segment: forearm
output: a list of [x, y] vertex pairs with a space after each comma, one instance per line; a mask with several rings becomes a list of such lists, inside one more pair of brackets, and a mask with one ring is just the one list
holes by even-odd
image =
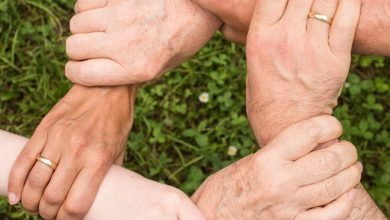
[[354, 52], [362, 54], [373, 54], [386, 56], [390, 56], [390, 0], [362, 0], [363, 3], [361, 11], [361, 14], [354, 43]]
[[[174, 200], [177, 195], [182, 195], [169, 186], [165, 186], [146, 179], [135, 173], [115, 165], [113, 165], [109, 171], [100, 187], [96, 198], [85, 219], [144, 219], [138, 214], [142, 213], [146, 216], [149, 216], [150, 210], [146, 208], [153, 205], [148, 199], [156, 197], [154, 205], [158, 204], [160, 200], [170, 201], [172, 198], [159, 198], [153, 195], [153, 189], [159, 189], [163, 188], [172, 193], [166, 195], [172, 195]], [[0, 196], [7, 196], [7, 191], [9, 174], [12, 166], [18, 155], [28, 140], [25, 138], [0, 130], [0, 160]], [[201, 214], [194, 205], [184, 200], [185, 205], [183, 206], [184, 214], [178, 213], [180, 217], [183, 216], [187, 219], [203, 219]], [[154, 211], [158, 214], [163, 214], [165, 210], [159, 210], [160, 206], [156, 206]], [[141, 199], [145, 197], [145, 202]]]

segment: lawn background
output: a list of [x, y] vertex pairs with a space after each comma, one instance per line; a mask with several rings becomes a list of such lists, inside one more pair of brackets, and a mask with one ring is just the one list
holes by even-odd
[[[128, 143], [128, 150], [125, 166], [152, 179], [179, 187], [189, 194], [211, 173], [258, 149], [251, 134], [245, 114], [245, 55], [243, 47], [227, 42], [218, 33], [209, 44], [192, 59], [154, 83], [143, 87], [138, 93], [135, 124]], [[68, 22], [72, 13], [73, 1], [63, 0], [0, 0], [0, 129], [24, 135], [29, 137], [49, 109], [70, 89], [70, 84], [63, 75], [63, 70], [66, 59], [64, 48], [64, 41], [68, 35]], [[365, 166], [364, 184], [377, 203], [389, 216], [390, 212], [390, 112], [390, 62], [384, 58], [371, 56], [367, 57], [354, 56], [350, 75], [335, 115], [342, 121], [345, 129], [344, 138], [353, 141], [359, 149], [359, 155]], [[0, 219], [39, 219], [30, 215], [19, 207], [8, 207], [5, 199], [0, 199]], [[207, 104], [199, 102], [198, 97], [203, 91], [209, 93], [210, 99]], [[237, 155], [230, 157], [227, 153], [229, 145], [239, 148]]]

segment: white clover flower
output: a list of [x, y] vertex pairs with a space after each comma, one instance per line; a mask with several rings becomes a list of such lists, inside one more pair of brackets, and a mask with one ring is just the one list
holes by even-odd
[[351, 84], [347, 82], [346, 82], [344, 86], [346, 88], [350, 88]]
[[201, 95], [200, 93], [199, 100], [201, 103], [208, 103], [209, 99], [209, 94], [207, 92], [203, 92]]
[[229, 146], [227, 154], [230, 156], [235, 156], [236, 155], [238, 151], [237, 147], [233, 146]]

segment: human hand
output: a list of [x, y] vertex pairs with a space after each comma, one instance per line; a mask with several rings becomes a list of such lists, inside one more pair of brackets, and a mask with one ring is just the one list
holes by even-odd
[[[362, 0], [361, 14], [354, 43], [354, 52], [365, 54], [373, 54], [390, 56], [390, 43], [389, 39], [390, 29], [390, 1], [386, 0], [378, 0], [374, 1], [370, 0]], [[244, 44], [246, 43], [247, 35], [254, 10], [256, 2], [262, 0], [226, 0], [222, 1], [218, 0], [195, 0], [203, 9], [209, 11], [217, 16], [224, 23], [220, 29], [226, 38], [235, 42]], [[329, 1], [324, 1], [327, 5], [337, 1], [333, 0], [327, 0]], [[262, 48], [265, 50], [268, 48]]]
[[[118, 219], [151, 220], [157, 219], [160, 220], [206, 220], [200, 211], [184, 193], [173, 187], [149, 180], [131, 171], [113, 165], [101, 185], [99, 192], [93, 205], [85, 218], [86, 220], [91, 219], [95, 220]], [[116, 204], [107, 206], [108, 199], [110, 204]], [[106, 207], [110, 207], [110, 211], [107, 211]]]
[[149, 81], [155, 79], [167, 70], [176, 66], [193, 55], [207, 42], [218, 28], [220, 23], [213, 15], [201, 9], [190, 0], [136, 0], [132, 1], [122, 0], [98, 0], [94, 1], [84, 0], [78, 0], [75, 8], [77, 13], [70, 22], [70, 28], [73, 35], [67, 39], [66, 46], [67, 53], [71, 61], [67, 63], [65, 70], [67, 77], [75, 83], [88, 86], [105, 85], [116, 85], [131, 84]]
[[[46, 116], [36, 130], [33, 136], [19, 155], [10, 173], [9, 186], [9, 203], [14, 204], [21, 200], [22, 204], [28, 211], [37, 212], [46, 219], [81, 219], [86, 213], [94, 200], [100, 184], [112, 163], [121, 164], [124, 156], [128, 133], [131, 129], [135, 89], [127, 87], [103, 88], [91, 88], [75, 85], [70, 91]], [[39, 154], [59, 165], [55, 171], [37, 160]]]
[[353, 188], [360, 182], [362, 167], [361, 163], [357, 161], [357, 153], [355, 147], [350, 143], [344, 141], [332, 144], [324, 148], [317, 148], [322, 144], [338, 138], [342, 132], [341, 124], [334, 118], [330, 116], [319, 116], [293, 125], [283, 131], [264, 148], [253, 155], [247, 157], [209, 177], [193, 196], [193, 200], [208, 219], [326, 219], [345, 219], [350, 213], [356, 192]]
[[[344, 1], [286, 1], [261, 0], [257, 6], [248, 36], [247, 51], [248, 76], [247, 81], [247, 110], [250, 123], [258, 141], [264, 145], [287, 126], [299, 121], [320, 115], [331, 115], [333, 108], [337, 105], [337, 101], [349, 71], [352, 45], [359, 17], [360, 5], [360, 0]], [[332, 25], [307, 17], [311, 10], [334, 18]]]

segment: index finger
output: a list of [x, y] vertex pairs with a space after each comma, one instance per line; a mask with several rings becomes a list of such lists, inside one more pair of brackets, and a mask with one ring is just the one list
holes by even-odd
[[323, 144], [338, 138], [341, 136], [343, 129], [341, 123], [335, 118], [331, 116], [320, 116], [299, 122], [289, 127], [283, 131], [275, 138], [268, 144], [267, 148], [272, 151], [277, 155], [285, 159], [294, 161], [304, 156], [310, 152], [319, 145]]

